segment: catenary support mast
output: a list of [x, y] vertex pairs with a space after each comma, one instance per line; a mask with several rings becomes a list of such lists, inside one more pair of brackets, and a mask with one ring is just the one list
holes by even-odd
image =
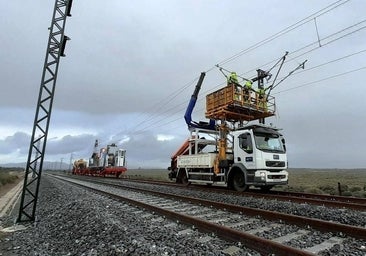
[[22, 194], [17, 222], [34, 221], [39, 189], [45, 151], [53, 101], [60, 57], [65, 56], [64, 52], [66, 41], [70, 39], [64, 35], [64, 30], [67, 16], [71, 16], [70, 12], [72, 4], [72, 0], [56, 0], [55, 3], [51, 25], [49, 29], [50, 31], [46, 55], [41, 82], [34, 122], [25, 174]]

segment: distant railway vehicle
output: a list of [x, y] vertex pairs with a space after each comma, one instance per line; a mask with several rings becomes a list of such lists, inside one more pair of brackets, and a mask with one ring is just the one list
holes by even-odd
[[79, 175], [84, 175], [105, 177], [108, 176], [118, 177], [123, 174], [127, 171], [126, 164], [126, 150], [118, 148], [116, 144], [107, 145], [107, 148], [102, 148], [98, 152], [98, 140], [96, 140], [93, 153], [91, 157], [88, 161], [83, 159], [76, 160], [73, 165], [72, 174]]

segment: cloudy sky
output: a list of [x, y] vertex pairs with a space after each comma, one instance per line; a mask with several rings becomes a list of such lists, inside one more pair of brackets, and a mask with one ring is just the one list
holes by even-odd
[[[304, 0], [267, 0], [259, 1], [219, 0], [148, 0], [134, 1], [112, 0], [107, 1], [74, 0], [71, 17], [67, 19], [65, 34], [71, 38], [66, 47], [66, 57], [61, 59], [48, 138], [45, 161], [61, 161], [68, 163], [71, 159], [91, 157], [95, 139], [99, 139], [101, 147], [113, 142], [127, 150], [129, 168], [152, 167], [167, 168], [171, 155], [189, 135], [183, 116], [200, 73], [207, 72], [193, 116], [194, 121], [205, 120], [205, 95], [225, 85], [225, 78], [214, 65], [219, 64], [226, 69], [235, 71], [248, 79], [254, 77], [258, 68], [267, 70], [288, 50], [289, 55], [278, 78], [284, 77], [306, 59], [306, 68], [291, 75], [273, 91], [277, 105], [277, 116], [266, 121], [282, 128], [286, 137], [290, 167], [327, 168], [366, 168], [365, 148], [366, 138], [365, 100], [366, 90], [364, 83], [366, 72], [366, 1]], [[0, 66], [1, 89], [0, 112], [0, 164], [23, 162], [27, 159], [48, 37], [54, 1], [0, 0], [1, 15]]]

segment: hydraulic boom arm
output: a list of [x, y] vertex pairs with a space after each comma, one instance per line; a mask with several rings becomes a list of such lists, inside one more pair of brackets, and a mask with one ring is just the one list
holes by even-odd
[[211, 119], [210, 119], [209, 123], [201, 121], [197, 123], [198, 122], [193, 121], [191, 115], [196, 103], [198, 96], [205, 74], [203, 71], [200, 76], [199, 80], [192, 95], [189, 103], [184, 116], [186, 122], [189, 128], [199, 128], [211, 130], [215, 130], [215, 120]]

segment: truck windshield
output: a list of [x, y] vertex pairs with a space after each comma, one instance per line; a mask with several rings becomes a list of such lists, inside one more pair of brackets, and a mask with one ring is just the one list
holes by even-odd
[[263, 133], [255, 133], [254, 136], [257, 149], [267, 152], [285, 153], [285, 147], [283, 141], [284, 141], [281, 136], [277, 134]]

